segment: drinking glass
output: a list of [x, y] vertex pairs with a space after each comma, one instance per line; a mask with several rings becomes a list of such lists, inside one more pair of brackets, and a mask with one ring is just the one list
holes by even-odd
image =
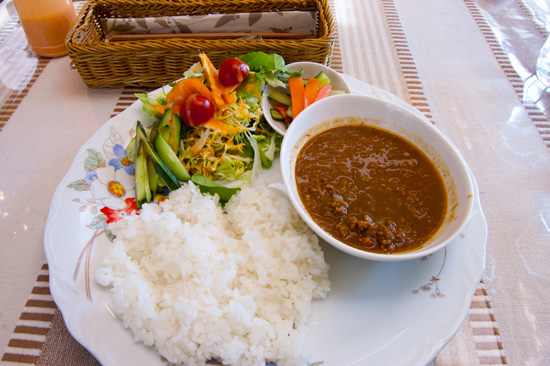
[[14, 0], [15, 6], [30, 46], [35, 53], [41, 56], [52, 57], [56, 57], [66, 55], [67, 51], [64, 46], [65, 39], [68, 32], [72, 26], [77, 14], [74, 6], [71, 0]]

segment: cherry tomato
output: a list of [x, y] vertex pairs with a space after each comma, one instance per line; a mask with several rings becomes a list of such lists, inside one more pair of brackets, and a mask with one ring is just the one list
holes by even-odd
[[218, 74], [218, 78], [221, 84], [226, 87], [232, 87], [237, 85], [243, 81], [248, 75], [250, 71], [249, 66], [241, 60], [233, 58], [234, 59], [229, 59], [223, 62], [219, 69]]
[[191, 94], [185, 101], [182, 106], [180, 113], [183, 122], [190, 126], [196, 127], [207, 122], [207, 121], [211, 119], [214, 113], [214, 104], [206, 97], [200, 94]]

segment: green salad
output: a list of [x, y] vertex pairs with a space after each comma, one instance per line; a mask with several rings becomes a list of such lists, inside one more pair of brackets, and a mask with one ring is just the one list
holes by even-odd
[[283, 86], [283, 80], [302, 74], [288, 72], [283, 58], [279, 55], [254, 52], [224, 61], [217, 69], [203, 52], [199, 56], [200, 60], [186, 71], [183, 78], [164, 87], [159, 95], [137, 94], [146, 112], [155, 118], [155, 123], [148, 130], [138, 121], [136, 127], [136, 137], [128, 148], [129, 154], [134, 156], [135, 168], [136, 198], [138, 208], [144, 203], [163, 199], [167, 192], [179, 188], [183, 182], [191, 180], [204, 192], [219, 195], [222, 204], [240, 189], [240, 185], [252, 182], [262, 168], [270, 168], [280, 149], [282, 136], [273, 131], [263, 116], [260, 104], [266, 85]]

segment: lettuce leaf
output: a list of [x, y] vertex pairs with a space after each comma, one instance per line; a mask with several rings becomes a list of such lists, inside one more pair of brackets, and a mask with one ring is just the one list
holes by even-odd
[[263, 74], [254, 72], [250, 72], [247, 77], [243, 82], [239, 84], [236, 90], [237, 95], [246, 100], [253, 98], [260, 100], [262, 96], [264, 89], [264, 78]]
[[239, 56], [238, 58], [249, 66], [250, 70], [257, 73], [263, 74], [265, 81], [273, 87], [284, 86], [284, 83], [278, 78], [281, 76], [286, 74], [292, 77], [300, 76], [302, 72], [290, 72], [286, 67], [285, 62], [282, 56], [278, 54], [268, 54], [258, 51]]
[[281, 135], [275, 133], [270, 136], [262, 135], [253, 135], [253, 137], [256, 141], [258, 146], [262, 167], [266, 169], [271, 167], [276, 154], [280, 151]]
[[264, 72], [277, 70], [283, 72], [287, 71], [283, 58], [280, 55], [274, 54], [269, 55], [260, 51], [256, 51], [258, 52], [254, 52], [239, 56], [238, 58], [249, 66], [250, 70], [256, 72]]
[[147, 94], [140, 93], [136, 93], [135, 96], [141, 101], [143, 105], [142, 107], [145, 112], [149, 115], [155, 117], [161, 117], [162, 115], [151, 106], [152, 104], [157, 105], [166, 105], [166, 100], [163, 96], [158, 98], [150, 96]]
[[228, 202], [232, 196], [240, 190], [240, 187], [230, 188], [224, 186], [213, 181], [209, 179], [205, 176], [199, 173], [195, 173], [191, 178], [191, 181], [197, 185], [202, 193], [208, 193], [212, 195], [217, 194], [223, 207]]

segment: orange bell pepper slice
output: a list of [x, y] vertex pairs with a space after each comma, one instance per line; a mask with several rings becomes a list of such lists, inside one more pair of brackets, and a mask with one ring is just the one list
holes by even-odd
[[190, 95], [194, 93], [198, 93], [206, 97], [210, 100], [212, 100], [212, 93], [208, 87], [198, 80], [191, 78], [186, 78], [188, 79], [183, 79], [177, 82], [169, 93], [168, 93], [166, 98], [168, 107], [174, 104], [174, 113], [180, 114], [181, 106]]
[[304, 108], [304, 86], [303, 81], [301, 77], [292, 77], [288, 79], [288, 82], [291, 99], [293, 118], [295, 119]]
[[213, 100], [216, 106], [221, 109], [224, 109], [235, 102], [236, 98], [236, 94], [235, 92], [236, 86], [229, 88], [224, 86], [219, 82], [217, 70], [205, 53], [199, 53], [199, 57], [212, 91]]
[[162, 116], [167, 111], [165, 110], [169, 107], [166, 105], [159, 105], [151, 104], [151, 107]]

